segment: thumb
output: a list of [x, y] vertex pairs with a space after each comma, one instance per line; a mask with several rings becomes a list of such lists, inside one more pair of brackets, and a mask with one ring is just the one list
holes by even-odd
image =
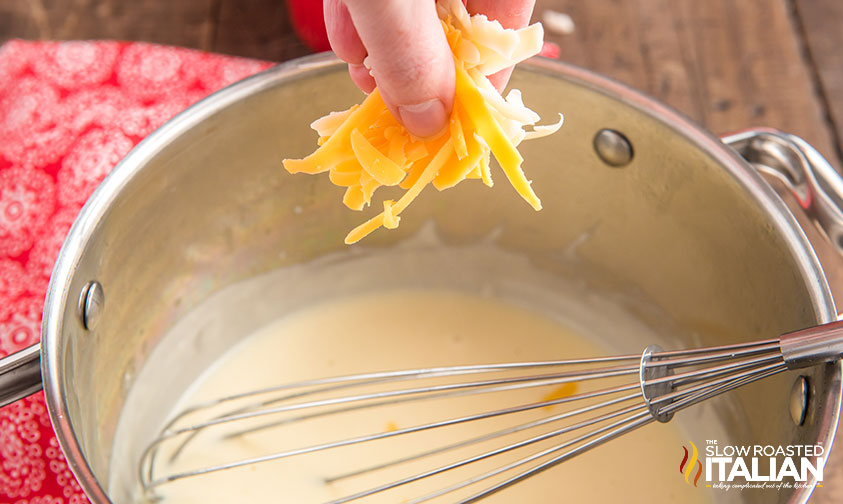
[[414, 135], [424, 137], [435, 135], [445, 127], [453, 104], [455, 80], [454, 61], [437, 14], [434, 1], [381, 0], [345, 0], [349, 13], [359, 36], [368, 53], [368, 61], [382, 97], [393, 114]]

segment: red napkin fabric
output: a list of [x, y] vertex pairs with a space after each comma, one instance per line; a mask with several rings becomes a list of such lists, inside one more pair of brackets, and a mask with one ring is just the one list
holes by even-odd
[[[11, 41], [0, 47], [0, 358], [39, 341], [41, 314], [51, 270], [65, 236], [79, 209], [100, 181], [133, 146], [168, 119], [211, 92], [270, 66], [270, 63], [143, 43], [97, 42], [35, 42]], [[68, 468], [52, 430], [42, 392], [0, 410], [0, 504], [80, 504], [88, 502]]]

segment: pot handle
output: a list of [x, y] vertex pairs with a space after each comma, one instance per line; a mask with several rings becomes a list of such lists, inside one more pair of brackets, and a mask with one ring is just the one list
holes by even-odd
[[809, 144], [799, 137], [770, 128], [753, 128], [722, 137], [722, 141], [734, 149], [761, 173], [774, 177], [782, 182], [795, 197], [806, 214], [825, 234], [838, 253], [843, 255], [843, 179], [823, 156]]
[[23, 350], [0, 359], [0, 408], [36, 392], [42, 389], [40, 358], [40, 344], [35, 344]]

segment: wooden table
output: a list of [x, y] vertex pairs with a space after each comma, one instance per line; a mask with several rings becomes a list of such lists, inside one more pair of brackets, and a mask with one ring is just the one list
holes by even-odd
[[[682, 111], [713, 132], [721, 134], [752, 126], [772, 126], [803, 137], [838, 167], [843, 167], [843, 0], [538, 0], [536, 19], [548, 8], [571, 15], [576, 30], [568, 35], [548, 33], [546, 38], [562, 46], [562, 59], [620, 80]], [[15, 37], [34, 39], [72, 39], [105, 38], [148, 41], [277, 61], [309, 53], [293, 32], [282, 0], [0, 0], [0, 41]], [[825, 472], [825, 484], [815, 492], [813, 503], [843, 502], [843, 443], [838, 443]]]

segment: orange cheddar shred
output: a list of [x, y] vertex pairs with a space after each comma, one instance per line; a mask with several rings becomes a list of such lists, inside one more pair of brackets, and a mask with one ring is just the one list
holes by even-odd
[[[542, 400], [546, 402], [554, 401], [566, 398], [572, 396], [577, 392], [578, 386], [577, 382], [568, 382], [559, 386], [544, 396]], [[545, 407], [545, 409], [549, 410], [553, 408], [553, 404]]]
[[461, 0], [437, 0], [437, 10], [454, 57], [456, 80], [454, 104], [448, 125], [443, 132], [431, 139], [421, 139], [413, 136], [393, 117], [376, 88], [361, 104], [340, 112], [334, 112], [313, 122], [311, 126], [319, 135], [317, 151], [302, 159], [284, 159], [283, 166], [290, 173], [317, 174], [327, 172], [332, 183], [346, 188], [343, 202], [348, 208], [359, 211], [370, 205], [375, 192], [380, 186], [397, 186], [407, 191], [396, 201], [383, 200], [383, 211], [351, 230], [344, 241], [351, 245], [381, 227], [394, 230], [400, 224], [400, 215], [425, 187], [432, 184], [438, 190], [448, 189], [467, 179], [479, 179], [487, 186], [493, 186], [490, 164], [492, 154], [516, 192], [536, 210], [541, 210], [541, 203], [522, 169], [523, 159], [517, 148], [521, 141], [552, 134], [562, 126], [562, 117], [552, 125], [536, 126], [537, 114], [522, 104], [520, 92], [513, 90], [505, 98], [498, 95], [486, 76], [538, 53], [542, 44], [542, 26], [535, 25], [519, 30], [509, 30], [481, 15], [469, 16]]

